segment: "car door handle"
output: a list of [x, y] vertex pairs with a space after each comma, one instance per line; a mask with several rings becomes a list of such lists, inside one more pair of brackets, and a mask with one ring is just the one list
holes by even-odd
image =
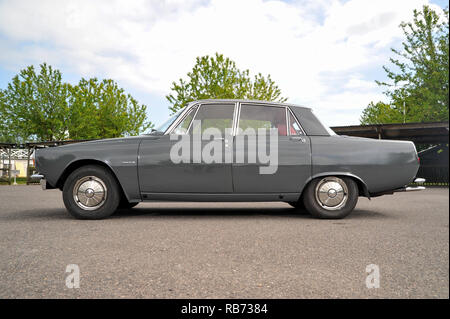
[[301, 143], [305, 143], [306, 141], [307, 140], [303, 137], [299, 136], [292, 136], [289, 138], [293, 141], [296, 141]]

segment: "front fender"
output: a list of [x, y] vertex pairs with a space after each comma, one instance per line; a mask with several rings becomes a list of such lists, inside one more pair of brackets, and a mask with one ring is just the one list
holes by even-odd
[[141, 139], [135, 138], [127, 138], [125, 139], [115, 139], [73, 144], [57, 147], [38, 150], [36, 153], [36, 162], [38, 171], [44, 175], [50, 185], [57, 187], [61, 187], [60, 183], [75, 169], [83, 165], [98, 163], [109, 168], [113, 173], [117, 179], [129, 201], [141, 201], [138, 179], [137, 163], [138, 159], [138, 150]]

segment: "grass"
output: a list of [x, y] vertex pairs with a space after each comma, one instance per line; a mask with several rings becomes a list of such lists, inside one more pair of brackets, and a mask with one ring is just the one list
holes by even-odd
[[[16, 183], [21, 185], [25, 185], [26, 183], [26, 179], [27, 181], [26, 177], [17, 177], [16, 179]], [[8, 184], [7, 180], [1, 180], [0, 183], [0, 185], [8, 185]], [[14, 182], [14, 178], [11, 178], [11, 184], [12, 186]]]
[[422, 184], [412, 183], [407, 186], [433, 186], [444, 187], [448, 187], [449, 185], [449, 184], [444, 182], [440, 183], [428, 182], [426, 182]]

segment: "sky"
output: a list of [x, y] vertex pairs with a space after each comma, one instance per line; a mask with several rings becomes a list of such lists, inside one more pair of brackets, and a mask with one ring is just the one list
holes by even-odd
[[28, 65], [38, 65], [45, 62], [60, 70], [65, 81], [76, 84], [81, 77], [113, 78], [129, 93], [146, 105], [149, 119], [157, 125], [169, 117], [168, 103], [165, 96], [170, 93], [171, 83], [185, 77], [194, 65], [196, 56], [213, 55], [218, 52], [235, 61], [239, 69], [250, 69], [251, 74], [270, 74], [290, 103], [311, 107], [319, 118], [328, 126], [351, 125], [358, 124], [362, 110], [372, 101], [387, 101], [374, 80], [386, 80], [382, 65], [389, 65], [390, 47], [400, 48], [403, 37], [399, 24], [412, 19], [413, 9], [429, 4], [437, 9], [448, 6], [448, 1], [410, 0], [304, 0], [274, 1], [252, 0], [195, 0], [191, 1], [173, 0], [146, 1], [142, 0], [39, 0], [0, 0], [0, 88], [4, 89], [13, 76]]

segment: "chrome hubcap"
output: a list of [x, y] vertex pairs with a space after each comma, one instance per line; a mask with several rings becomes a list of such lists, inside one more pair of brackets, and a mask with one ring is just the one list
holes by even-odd
[[77, 181], [74, 187], [73, 192], [73, 197], [77, 205], [81, 208], [85, 210], [93, 210], [97, 209], [103, 205], [106, 199], [107, 193], [107, 188], [102, 180], [94, 176], [85, 176]]
[[317, 202], [321, 205], [321, 207], [327, 210], [338, 210], [345, 205], [348, 198], [348, 191], [347, 186], [343, 180], [339, 178], [335, 177], [325, 177], [317, 184], [315, 192]]

